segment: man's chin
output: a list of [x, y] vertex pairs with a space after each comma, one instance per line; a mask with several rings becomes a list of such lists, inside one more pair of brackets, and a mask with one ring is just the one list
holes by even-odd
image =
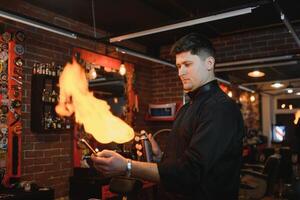
[[190, 87], [183, 87], [184, 92], [187, 93], [191, 91], [193, 89]]

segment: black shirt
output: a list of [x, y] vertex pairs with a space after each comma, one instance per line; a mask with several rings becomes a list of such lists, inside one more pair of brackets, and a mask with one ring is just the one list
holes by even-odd
[[174, 122], [167, 146], [162, 160], [158, 165], [161, 183], [165, 191], [171, 195], [170, 199], [224, 200], [233, 200], [238, 199], [239, 181], [240, 169], [242, 154], [242, 138], [244, 134], [244, 126], [242, 116], [236, 103], [225, 94], [219, 87], [217, 81], [214, 80], [199, 88], [189, 94], [191, 101], [183, 106], [178, 113]]

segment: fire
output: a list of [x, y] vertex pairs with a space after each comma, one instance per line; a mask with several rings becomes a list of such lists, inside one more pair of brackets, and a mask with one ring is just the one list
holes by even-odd
[[75, 112], [75, 119], [77, 123], [83, 124], [86, 132], [91, 134], [99, 143], [111, 143], [109, 142], [124, 143], [130, 141], [134, 136], [134, 132], [131, 127], [119, 118], [113, 115], [110, 111], [110, 107], [107, 102], [94, 97], [92, 92], [89, 91], [88, 86], [88, 81], [86, 77], [84, 69], [73, 59], [73, 63], [67, 63], [59, 79], [59, 88], [60, 86], [59, 101], [55, 109], [58, 114], [62, 116], [70, 116]]
[[296, 126], [300, 117], [300, 110], [299, 110], [295, 113], [295, 118], [294, 123]]

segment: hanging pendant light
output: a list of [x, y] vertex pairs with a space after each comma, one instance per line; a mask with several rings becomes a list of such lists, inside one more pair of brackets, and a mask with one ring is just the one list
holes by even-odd
[[120, 75], [124, 76], [126, 73], [126, 68], [124, 63], [123, 60], [120, 66], [119, 71]]
[[294, 91], [294, 87], [290, 84], [286, 87], [286, 91], [288, 94], [292, 94]]

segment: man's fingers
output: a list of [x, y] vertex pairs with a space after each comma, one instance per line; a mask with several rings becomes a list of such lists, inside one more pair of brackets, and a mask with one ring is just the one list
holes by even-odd
[[138, 150], [137, 151], [137, 156], [141, 157], [142, 156], [142, 152]]
[[106, 158], [111, 157], [116, 153], [114, 151], [108, 150], [104, 150], [102, 151], [97, 153], [97, 157], [105, 157]]
[[142, 150], [142, 145], [137, 143], [135, 146], [137, 150]]
[[153, 136], [151, 135], [153, 134], [148, 134], [148, 138], [151, 144], [155, 143], [156, 145], [156, 142]]
[[147, 135], [147, 136], [149, 140], [153, 140], [153, 137], [151, 133], [150, 133], [148, 134]]
[[156, 141], [152, 135], [153, 134], [149, 134], [148, 137], [149, 140], [151, 144], [152, 148], [153, 149], [157, 147], [158, 147], [158, 145]]
[[110, 161], [111, 160], [107, 158], [109, 157], [100, 156], [102, 155], [100, 151], [96, 156], [92, 154], [91, 159], [96, 163], [100, 165], [108, 165]]
[[137, 142], [139, 142], [140, 138], [139, 136], [135, 136], [134, 140]]

